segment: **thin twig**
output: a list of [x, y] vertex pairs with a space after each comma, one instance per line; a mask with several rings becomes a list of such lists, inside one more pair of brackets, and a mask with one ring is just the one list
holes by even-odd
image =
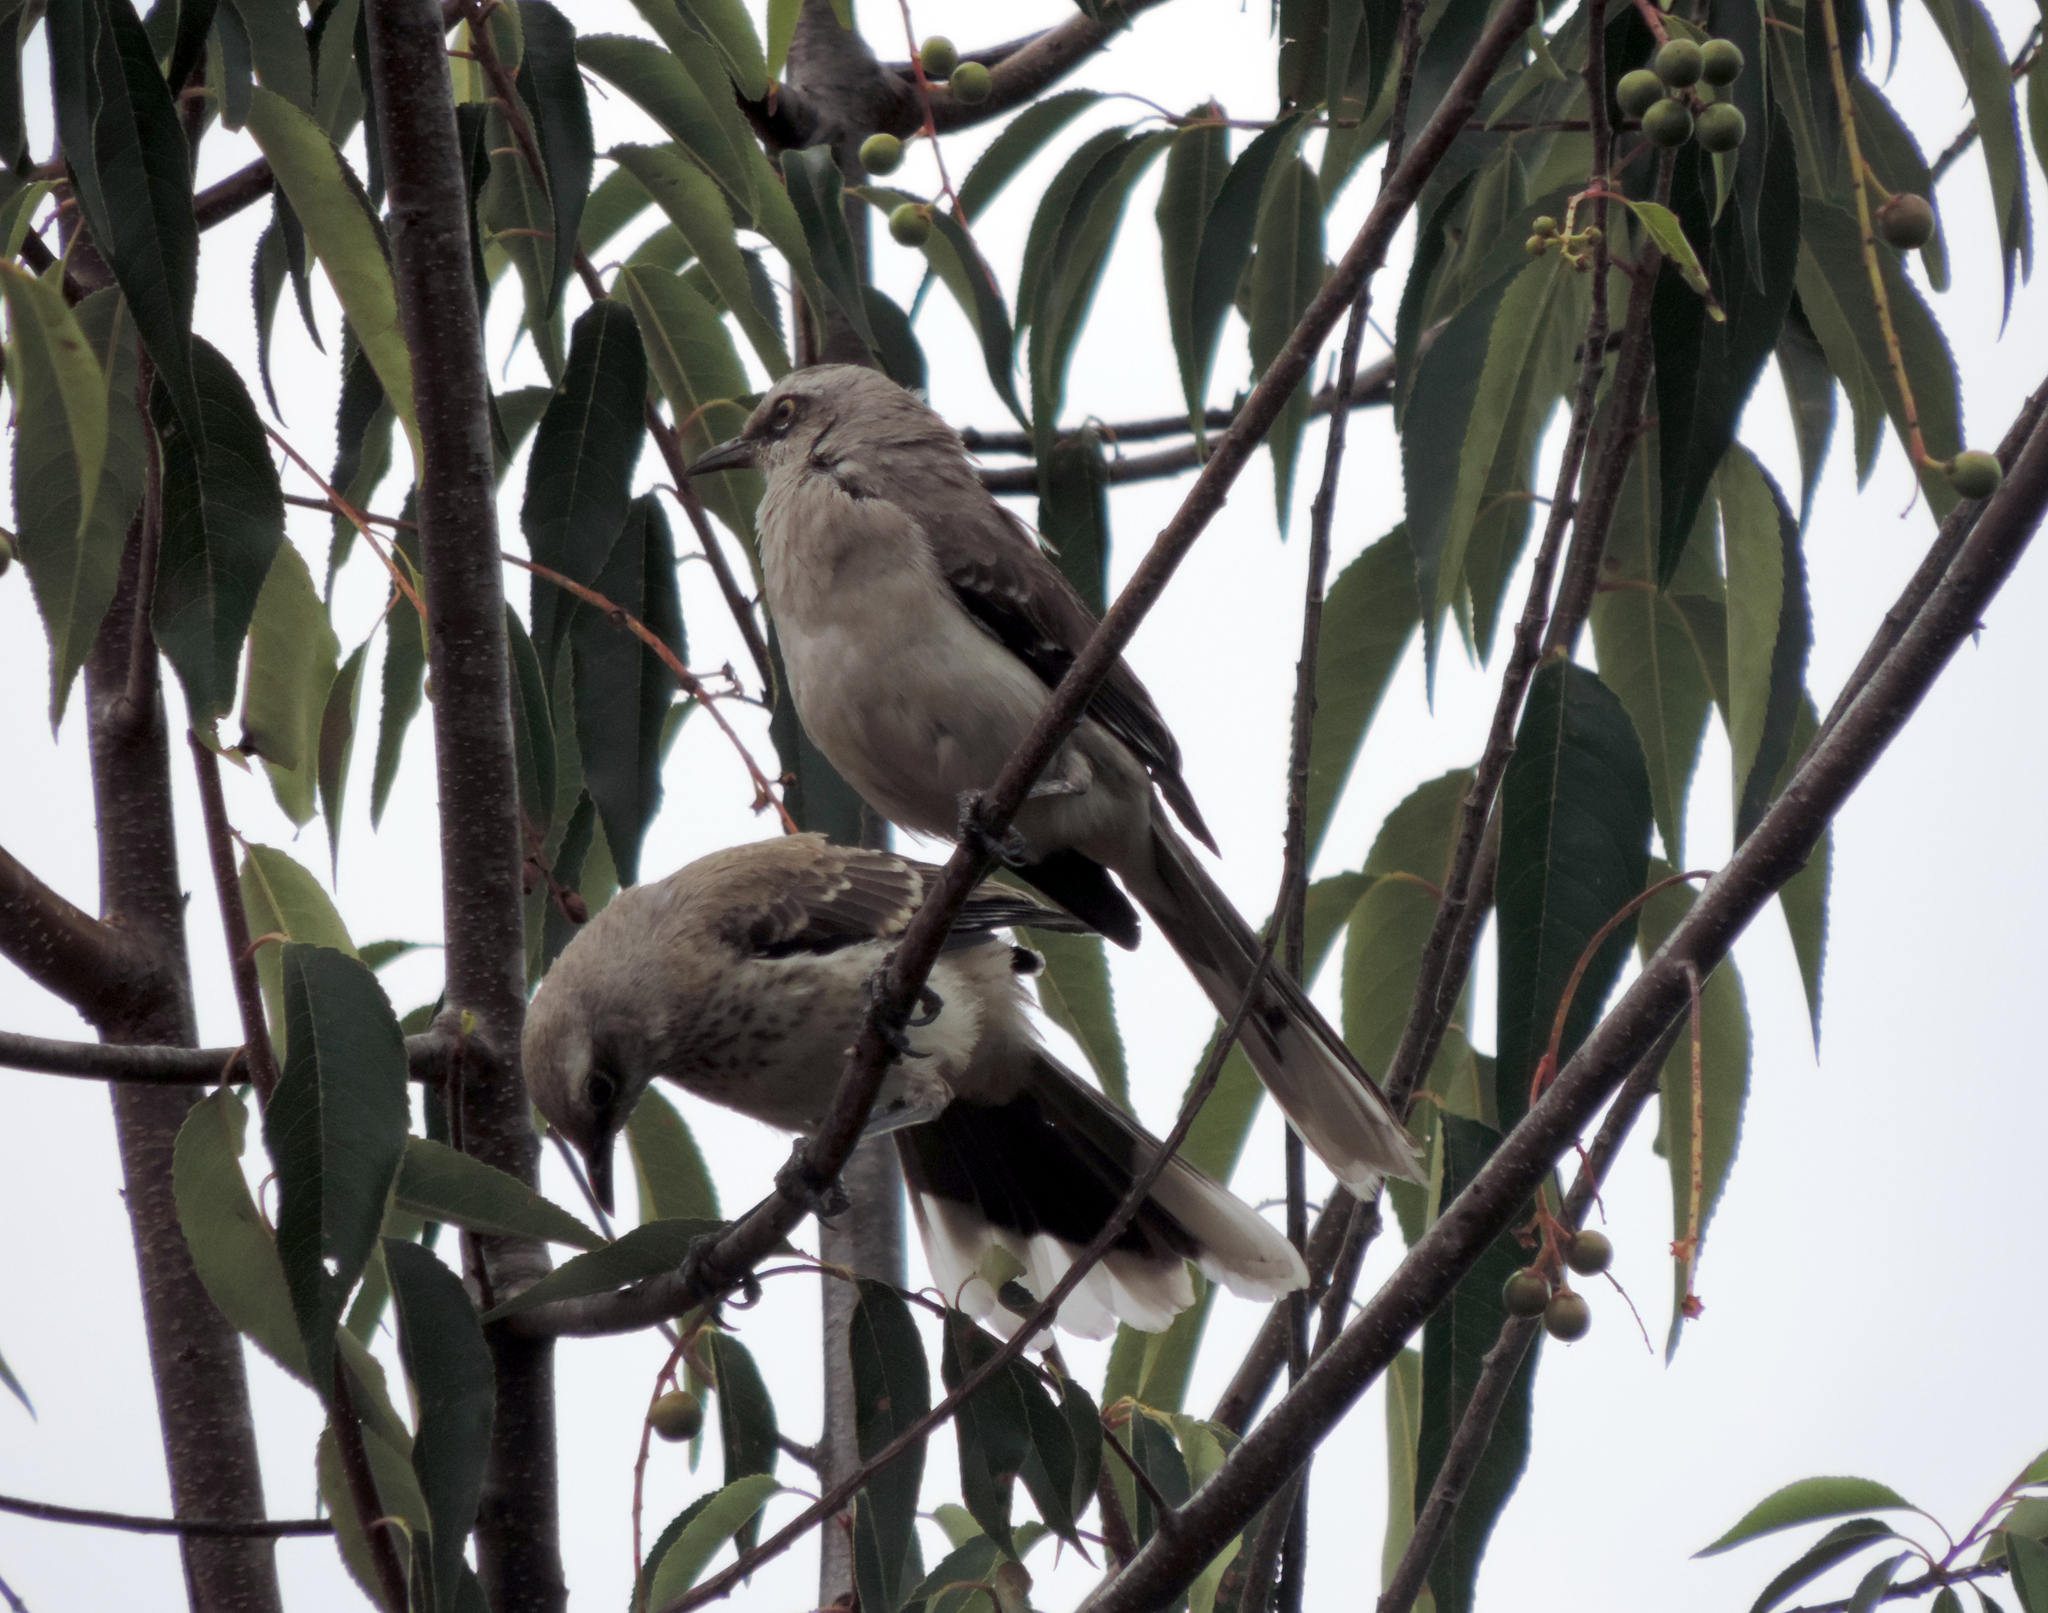
[[[1969, 1567], [1935, 1570], [1915, 1579], [1895, 1583], [1880, 1593], [1875, 1600], [1884, 1601], [1913, 1599], [1944, 1587], [1999, 1576], [2010, 1572], [2009, 1560], [2002, 1559]], [[1854, 1596], [1829, 1602], [1788, 1609], [1784, 1613], [1848, 1613], [1855, 1600]]]
[[670, 472], [669, 491], [688, 517], [729, 611], [762, 680], [763, 689], [772, 700], [776, 682], [768, 649], [750, 600], [740, 588], [717, 540], [702, 501], [690, 480], [678, 430], [660, 419], [651, 403], [647, 407], [647, 426]]
[[[0, 1032], [0, 1067], [88, 1079], [148, 1085], [213, 1085], [227, 1078], [244, 1053], [241, 1047], [190, 1048], [150, 1044], [86, 1043]], [[406, 1038], [409, 1080], [438, 1084], [449, 1046], [443, 1036], [432, 1031]]]
[[260, 1520], [185, 1519], [135, 1515], [72, 1507], [0, 1494], [0, 1512], [48, 1522], [88, 1526], [137, 1533], [223, 1538], [265, 1538], [331, 1534], [334, 1527], [330, 1518]]
[[397, 1555], [392, 1522], [387, 1521], [367, 1455], [361, 1424], [352, 1402], [348, 1385], [349, 1369], [339, 1351], [333, 1357], [333, 1391], [330, 1407], [330, 1420], [350, 1500], [369, 1551], [386, 1609], [401, 1609], [408, 1606], [406, 1573]]
[[235, 865], [233, 828], [228, 821], [217, 754], [195, 732], [187, 736], [193, 756], [210, 861], [217, 893], [232, 980], [244, 1034], [244, 1062], [261, 1104], [267, 1108], [280, 1077], [259, 985], [246, 908], [243, 904]]

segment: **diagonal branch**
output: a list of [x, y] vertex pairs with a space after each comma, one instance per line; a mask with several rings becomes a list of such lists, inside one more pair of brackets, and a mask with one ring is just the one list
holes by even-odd
[[44, 883], [5, 849], [0, 847], [0, 952], [32, 979], [94, 1021], [120, 1015], [130, 1007], [156, 1001], [168, 977], [164, 964], [133, 937], [81, 910]]
[[2037, 426], [1942, 582], [1830, 735], [1810, 752], [1778, 799], [1559, 1076], [1336, 1343], [1176, 1516], [1181, 1528], [1153, 1539], [1119, 1577], [1087, 1602], [1088, 1613], [1134, 1613], [1160, 1604], [1190, 1582], [1201, 1566], [1193, 1541], [1227, 1539], [1273, 1494], [1392, 1360], [1407, 1338], [1441, 1302], [1624, 1080], [1645, 1049], [1686, 1009], [1689, 970], [1703, 976], [1720, 962], [1749, 921], [1803, 867], [1831, 820], [1908, 720], [2018, 563], [2048, 507], [2048, 431]]

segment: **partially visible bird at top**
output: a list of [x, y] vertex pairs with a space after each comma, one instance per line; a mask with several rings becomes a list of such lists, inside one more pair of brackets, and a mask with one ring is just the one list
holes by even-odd
[[[659, 881], [622, 890], [567, 946], [535, 995], [522, 1040], [525, 1075], [534, 1104], [582, 1155], [601, 1203], [611, 1207], [613, 1142], [650, 1080], [662, 1075], [692, 1093], [789, 1132], [810, 1133], [821, 1124], [870, 1001], [869, 987], [939, 872], [907, 858], [799, 835], [718, 851]], [[1044, 1050], [1030, 1024], [1025, 979], [1039, 960], [996, 934], [1007, 926], [1080, 927], [1020, 892], [988, 884], [971, 897], [931, 975], [923, 1015], [909, 1026], [874, 1107], [869, 1130], [893, 1133], [933, 1278], [945, 1297], [1007, 1334], [1028, 1304], [1004, 1302], [1007, 1270], [1035, 1300], [1045, 1295], [1098, 1233], [1159, 1150], [1158, 1141]], [[1285, 1237], [1220, 1185], [1176, 1155], [1104, 1259], [1061, 1305], [1059, 1325], [1084, 1337], [1104, 1337], [1118, 1321], [1156, 1333], [1196, 1299], [1187, 1262], [1240, 1295], [1270, 1300], [1307, 1284], [1306, 1267]]]
[[[763, 398], [740, 435], [699, 457], [690, 474], [753, 466], [766, 476], [758, 528], [766, 591], [799, 717], [820, 751], [876, 810], [910, 831], [957, 839], [967, 804], [992, 785], [1095, 628], [1096, 619], [1029, 530], [983, 488], [957, 434], [929, 407], [875, 371], [834, 364], [790, 373]], [[1016, 817], [1008, 860], [1018, 876], [1122, 946], [1135, 946], [1140, 925], [1126, 893], [1151, 916], [1226, 1020], [1235, 1014], [1259, 970], [1263, 945], [1168, 819], [1161, 800], [1204, 846], [1216, 847], [1182, 775], [1179, 747], [1145, 687], [1120, 659]], [[1424, 1180], [1418, 1148], [1373, 1082], [1295, 982], [1269, 969], [1245, 1018], [1242, 1043], [1253, 1066], [1301, 1137], [1352, 1191], [1368, 1196], [1386, 1174]]]

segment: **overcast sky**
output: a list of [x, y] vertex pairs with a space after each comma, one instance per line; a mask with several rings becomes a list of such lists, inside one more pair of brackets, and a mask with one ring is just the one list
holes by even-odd
[[[1751, 1097], [1740, 1154], [1697, 1279], [1707, 1309], [1668, 1368], [1660, 1355], [1670, 1300], [1668, 1175], [1639, 1129], [1605, 1193], [1616, 1269], [1659, 1348], [1648, 1349], [1619, 1294], [1600, 1288], [1586, 1341], [1546, 1348], [1537, 1384], [1533, 1458], [1481, 1572], [1480, 1606], [1523, 1610], [1744, 1605], [1797, 1549], [1791, 1538], [1699, 1564], [1688, 1558], [1764, 1494], [1795, 1477], [1852, 1472], [1888, 1482], [1960, 1533], [2048, 1439], [2038, 1161], [2048, 1119], [2039, 1036], [2026, 1027], [2044, 967], [2040, 693], [2048, 674], [2048, 588], [2031, 558], [1838, 824], [1822, 1044], [1816, 1060], [1790, 947], [1773, 909], [1737, 947], [1756, 1035]], [[36, 1401], [36, 1420], [0, 1396], [0, 1493], [158, 1514], [168, 1500], [108, 1104], [92, 1082], [0, 1072], [0, 1351]], [[1130, 657], [1179, 731], [1190, 781], [1225, 852], [1217, 874], [1248, 914], [1268, 911], [1278, 877], [1287, 732], [1305, 543], [1280, 541], [1262, 455], [1138, 635]], [[565, 1343], [558, 1357], [566, 1559], [577, 1608], [618, 1608], [631, 1581], [629, 1498], [642, 1409], [667, 1347], [646, 1336]], [[81, 702], [52, 741], [44, 641], [19, 567], [0, 581], [0, 725], [13, 784], [0, 794], [0, 842], [82, 907], [98, 902]], [[1859, 495], [1848, 456], [1846, 414], [1806, 539], [1815, 615], [1810, 684], [1824, 709], [1932, 535], [1894, 442]], [[1962, 371], [1968, 441], [1993, 448], [2048, 353], [2041, 298], [2022, 289], [2005, 333], [1983, 164], [1973, 151], [1942, 186], [1955, 286], [1935, 302]], [[1235, 116], [1268, 116], [1274, 96], [1265, 4], [1184, 0], [1158, 9], [1071, 81], [1185, 108], [1214, 93]], [[1323, 873], [1358, 865], [1382, 816], [1417, 783], [1477, 756], [1496, 679], [1450, 652], [1427, 705], [1417, 653], [1395, 680], [1325, 845]], [[367, 823], [369, 734], [358, 747], [335, 895], [356, 941], [440, 936], [429, 723], [420, 721], [380, 831]], [[1072, 370], [1068, 412], [1114, 422], [1180, 407], [1158, 282], [1154, 173], [1138, 191]], [[175, 1604], [181, 1580], [170, 1542], [0, 1518], [0, 1574], [36, 1613]], [[1385, 1497], [1383, 1400], [1374, 1390], [1325, 1446], [1315, 1469], [1309, 1606], [1356, 1609], [1377, 1584]], [[1158, 938], [1112, 964], [1138, 1108], [1163, 1131], [1212, 1022], [1210, 1009]], [[726, 743], [701, 720], [682, 730], [641, 866], [653, 878], [715, 847], [772, 833]], [[816, 1282], [772, 1280], [760, 1309], [734, 1316], [797, 1439], [817, 1432]], [[252, 1352], [250, 1367], [272, 1514], [311, 1513], [316, 1400]], [[240, 1040], [188, 770], [172, 753], [202, 1039]], [[1357, 416], [1334, 537], [1339, 566], [1400, 520], [1402, 487], [1390, 418]], [[268, 210], [257, 208], [205, 237], [199, 330], [254, 376], [248, 264]], [[315, 465], [331, 464], [335, 371], [285, 308], [274, 360], [285, 433]], [[935, 406], [960, 425], [1004, 425], [970, 331], [942, 292], [921, 319]], [[1945, 49], [1916, 7], [1890, 93], [1932, 153], [1970, 119]], [[681, 1099], [730, 1209], [758, 1198], [789, 1145], [753, 1124]], [[1145, 114], [1113, 100], [1085, 115], [975, 226], [1007, 285], [1043, 185], [1084, 131]], [[1059, 0], [990, 7], [920, 3], [916, 22], [970, 47], [1072, 14]], [[245, 837], [285, 847], [325, 879], [330, 855], [318, 823], [296, 838], [260, 780], [229, 773], [228, 810]], [[325, 1540], [277, 1547], [292, 1613], [362, 1605]], [[1113, 585], [1122, 582], [1186, 488], [1183, 481], [1132, 486], [1114, 495]], [[681, 569], [692, 665], [747, 664], [703, 565]], [[1714, 730], [1692, 796], [1692, 865], [1725, 857], [1729, 828], [1726, 746]], [[1262, 1313], [1220, 1299], [1189, 1407], [1206, 1412]], [[1742, 435], [1784, 484], [1797, 486], [1797, 460], [1778, 380], [1766, 372]], [[89, 1035], [71, 1011], [0, 964], [0, 1028], [60, 1036]], [[658, 1447], [648, 1475], [649, 1534], [717, 1479], [715, 1450], [693, 1476], [681, 1449]], [[334, 620], [346, 654], [374, 625], [385, 584], [361, 555], [343, 578]], [[812, 1603], [816, 1558], [806, 1549], [759, 1574], [745, 1605], [788, 1609]], [[1280, 1128], [1265, 1111], [1233, 1185], [1254, 1202], [1280, 1194]], [[1031, 1562], [1042, 1606], [1071, 1606], [1090, 1572], [1043, 1549]], [[399, 1012], [437, 994], [439, 957], [425, 951], [384, 973]], [[47, 67], [39, 39], [25, 66], [34, 150], [48, 150]], [[907, 304], [923, 261], [882, 239], [876, 280]], [[592, 95], [599, 145], [650, 134], [626, 103]], [[202, 183], [248, 160], [248, 142], [216, 131], [202, 149]], [[627, 4], [576, 5], [578, 27], [645, 33]], [[1332, 219], [1333, 256], [1369, 202], [1375, 159]], [[1243, 381], [1242, 329], [1233, 322], [1217, 363], [1217, 402]], [[956, 1495], [949, 1433], [932, 1441], [927, 1499]], [[893, 8], [870, 0], [862, 13], [884, 55], [905, 55]], [[325, 518], [294, 510], [291, 535], [317, 568], [326, 548]], [[1993, 0], [2009, 52], [2036, 17], [2026, 0]], [[515, 287], [494, 308], [491, 354], [502, 363], [516, 315]], [[1297, 533], [1322, 454], [1319, 428], [1305, 438]], [[990, 136], [977, 130], [945, 144], [956, 180]], [[509, 478], [499, 517], [514, 549], [523, 466]], [[330, 353], [340, 336], [334, 301], [316, 276], [316, 306]], [[1399, 1257], [1391, 1231], [1367, 1264], [1367, 1293]], [[1481, 970], [1476, 1041], [1491, 1046], [1491, 975]], [[772, 757], [762, 721], [728, 706], [758, 757]], [[1099, 1386], [1103, 1350], [1070, 1343], [1069, 1361]], [[1390, 315], [1411, 237], [1406, 232], [1379, 295]], [[922, 152], [891, 182], [932, 188]], [[543, 378], [522, 347], [506, 384]], [[573, 1206], [573, 1190], [550, 1158], [546, 1189]], [[396, 478], [374, 503], [395, 512], [404, 490]]]

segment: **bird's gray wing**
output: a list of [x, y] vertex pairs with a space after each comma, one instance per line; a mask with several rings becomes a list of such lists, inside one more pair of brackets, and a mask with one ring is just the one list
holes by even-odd
[[[1027, 528], [1006, 510], [994, 505], [992, 515], [934, 522], [932, 541], [945, 578], [963, 607], [999, 642], [1026, 664], [1048, 688], [1058, 685], [1097, 626], [1097, 619], [1062, 573], [1045, 557]], [[1144, 765], [1184, 826], [1213, 851], [1216, 845], [1183, 778], [1178, 744], [1145, 687], [1120, 658], [1090, 701], [1089, 716], [1123, 742]]]

